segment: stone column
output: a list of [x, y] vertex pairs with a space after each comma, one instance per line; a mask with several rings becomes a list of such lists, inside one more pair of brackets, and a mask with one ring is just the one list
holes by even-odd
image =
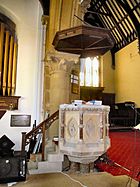
[[69, 103], [69, 94], [70, 76], [70, 72], [69, 70], [71, 69], [68, 63], [70, 62], [67, 62], [63, 59], [57, 58], [53, 58], [53, 62], [51, 63], [54, 63], [52, 67], [51, 65], [50, 76], [50, 93], [51, 91], [50, 97], [50, 101], [51, 113], [55, 112], [58, 108], [60, 103]]
[[83, 173], [89, 173], [90, 171], [90, 164], [86, 164], [80, 163], [80, 172]]
[[[50, 84], [49, 104], [50, 108], [50, 114], [51, 114], [58, 110], [60, 104], [69, 103], [70, 103], [70, 80], [71, 71], [73, 64], [77, 62], [78, 58], [75, 60], [73, 56], [62, 54], [63, 53], [59, 54], [55, 53], [57, 54], [49, 54], [47, 57], [47, 61], [46, 63], [48, 67], [49, 65]], [[49, 135], [51, 138], [58, 135], [58, 122], [56, 122], [50, 127], [49, 131]]]
[[[48, 111], [50, 115], [57, 110], [58, 110], [60, 104], [65, 103], [69, 103], [70, 101], [70, 76], [71, 70], [73, 63], [79, 61], [79, 57], [78, 55], [71, 55], [57, 52], [52, 44], [54, 39], [54, 37], [57, 31], [65, 29], [70, 27], [77, 23], [78, 22], [73, 22], [73, 18], [75, 21], [74, 13], [75, 15], [78, 11], [80, 5], [77, 0], [69, 0], [65, 1], [61, 0], [51, 0], [50, 3], [50, 12], [49, 17], [48, 28], [46, 34], [46, 48], [45, 53], [44, 74], [44, 92], [43, 94], [44, 98], [43, 102], [44, 106], [44, 110], [47, 114]], [[50, 127], [49, 132], [50, 136], [58, 135], [58, 121], [57, 124], [54, 124]]]
[[81, 165], [77, 162], [71, 162], [70, 165], [70, 172], [78, 172], [79, 171], [79, 167]]

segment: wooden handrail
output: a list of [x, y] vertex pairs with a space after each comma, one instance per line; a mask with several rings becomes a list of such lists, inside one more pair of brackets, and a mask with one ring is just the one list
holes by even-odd
[[37, 134], [41, 132], [42, 134], [42, 160], [44, 160], [44, 150], [46, 137], [46, 133], [45, 133], [48, 128], [49, 130], [49, 128], [53, 122], [59, 118], [59, 110], [58, 110], [49, 117], [42, 122], [36, 127], [26, 134], [26, 132], [22, 132], [22, 151], [25, 151], [25, 146], [29, 144], [32, 138], [36, 136]]
[[48, 129], [53, 122], [54, 121], [58, 119], [58, 117], [59, 111], [57, 111], [54, 113], [49, 117], [39, 124], [36, 128], [32, 129], [29, 133], [26, 134], [26, 140], [28, 138], [35, 133], [40, 129], [42, 128], [42, 126], [46, 124], [46, 131]]

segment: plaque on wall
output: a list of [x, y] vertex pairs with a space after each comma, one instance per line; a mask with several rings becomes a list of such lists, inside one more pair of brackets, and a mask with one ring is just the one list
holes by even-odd
[[31, 123], [31, 115], [11, 115], [11, 124], [10, 122], [11, 127], [29, 127]]

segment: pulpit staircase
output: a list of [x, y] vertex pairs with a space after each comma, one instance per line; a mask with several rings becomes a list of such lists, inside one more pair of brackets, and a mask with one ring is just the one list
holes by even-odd
[[30, 174], [45, 173], [51, 172], [62, 171], [62, 163], [64, 159], [62, 158], [64, 157], [62, 153], [59, 152], [58, 144], [57, 146], [53, 141], [54, 140], [49, 140], [47, 136], [47, 132], [50, 127], [53, 123], [55, 121], [59, 118], [59, 111], [56, 111], [56, 112], [42, 122], [31, 130], [30, 132], [26, 133], [27, 132], [22, 132], [22, 151], [26, 151], [26, 146], [30, 147], [29, 146], [31, 143], [31, 141], [36, 140], [36, 136], [37, 138], [40, 134], [41, 136], [42, 141], [41, 146], [41, 152], [37, 153], [30, 154], [30, 157], [27, 164], [28, 166], [28, 170]]

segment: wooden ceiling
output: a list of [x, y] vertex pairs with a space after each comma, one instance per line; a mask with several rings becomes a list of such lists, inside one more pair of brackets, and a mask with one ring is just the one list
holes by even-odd
[[[113, 55], [115, 53], [124, 47], [138, 38], [138, 42], [139, 52], [140, 50], [140, 0], [91, 0], [90, 5], [87, 9], [87, 13], [86, 11], [84, 18], [84, 21], [93, 26], [99, 27], [106, 28], [110, 30], [115, 41], [115, 44], [111, 51], [112, 51]], [[44, 12], [44, 14], [49, 15], [49, 4], [50, 0], [38, 0], [41, 2]]]
[[111, 32], [115, 40], [115, 44], [113, 49], [112, 50], [114, 53], [118, 51], [133, 41], [138, 38], [139, 44], [139, 51], [140, 49], [140, 1], [138, 0], [91, 0], [89, 9], [88, 7], [84, 18], [86, 22], [92, 24], [90, 25], [95, 25], [99, 27], [103, 27], [107, 28], [112, 31]]

